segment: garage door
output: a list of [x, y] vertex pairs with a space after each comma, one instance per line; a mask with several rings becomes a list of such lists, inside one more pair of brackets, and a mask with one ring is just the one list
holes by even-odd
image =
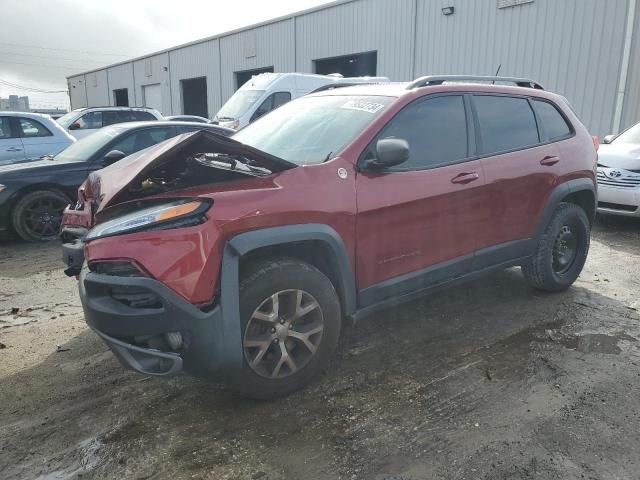
[[161, 112], [162, 112], [162, 103], [161, 84], [155, 84], [143, 86], [143, 93], [144, 105], [145, 107], [154, 108]]

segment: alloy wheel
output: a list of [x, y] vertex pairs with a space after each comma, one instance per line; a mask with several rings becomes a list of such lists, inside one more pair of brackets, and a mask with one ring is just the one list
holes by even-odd
[[54, 197], [46, 197], [37, 199], [27, 205], [22, 216], [22, 225], [25, 230], [34, 237], [43, 240], [55, 237], [59, 231], [66, 202]]
[[324, 326], [323, 314], [319, 302], [310, 294], [302, 290], [291, 289], [277, 292], [264, 300], [253, 312], [247, 324], [244, 335], [243, 344], [246, 361], [252, 370], [263, 377], [274, 379], [286, 377], [300, 370], [314, 357], [321, 343]]

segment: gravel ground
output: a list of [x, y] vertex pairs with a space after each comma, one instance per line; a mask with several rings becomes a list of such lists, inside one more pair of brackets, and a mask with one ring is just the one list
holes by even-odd
[[147, 479], [382, 479], [393, 476], [404, 479], [638, 479], [640, 468], [640, 289], [640, 221], [609, 219], [596, 223], [588, 264], [576, 285], [564, 294], [548, 295], [532, 291], [515, 268], [378, 314], [358, 324], [341, 349], [331, 369], [307, 389], [275, 402], [257, 402], [238, 398], [223, 389], [193, 378], [154, 379], [123, 370], [108, 350], [84, 324], [75, 282], [61, 274], [58, 246], [0, 243], [0, 479], [45, 479], [90, 478]]

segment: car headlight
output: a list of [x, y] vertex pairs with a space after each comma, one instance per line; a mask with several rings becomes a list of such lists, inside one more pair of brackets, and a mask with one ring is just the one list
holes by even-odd
[[85, 239], [87, 241], [110, 236], [141, 231], [168, 229], [196, 225], [201, 223], [205, 220], [204, 213], [210, 208], [212, 201], [205, 199], [183, 199], [155, 205], [108, 220], [96, 226], [89, 231]]

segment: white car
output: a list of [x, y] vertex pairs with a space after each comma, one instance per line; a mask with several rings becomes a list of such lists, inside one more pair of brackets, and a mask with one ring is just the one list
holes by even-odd
[[264, 73], [254, 76], [238, 89], [221, 108], [212, 122], [225, 127], [238, 130], [291, 100], [308, 94], [319, 88], [332, 84], [347, 82], [350, 84], [390, 82], [387, 77], [353, 77], [345, 78], [338, 74], [326, 75], [295, 73]]
[[137, 107], [86, 107], [73, 110], [56, 121], [73, 136], [77, 139], [83, 138], [103, 127], [114, 124], [136, 121], [143, 121], [164, 120], [164, 117], [156, 110], [151, 108]]
[[60, 152], [76, 140], [70, 135], [48, 115], [24, 112], [0, 111], [0, 165], [35, 160], [45, 156], [52, 156]]
[[598, 185], [598, 213], [640, 217], [640, 122], [617, 136], [610, 135], [604, 138], [604, 144], [600, 146], [598, 153], [597, 179]]

